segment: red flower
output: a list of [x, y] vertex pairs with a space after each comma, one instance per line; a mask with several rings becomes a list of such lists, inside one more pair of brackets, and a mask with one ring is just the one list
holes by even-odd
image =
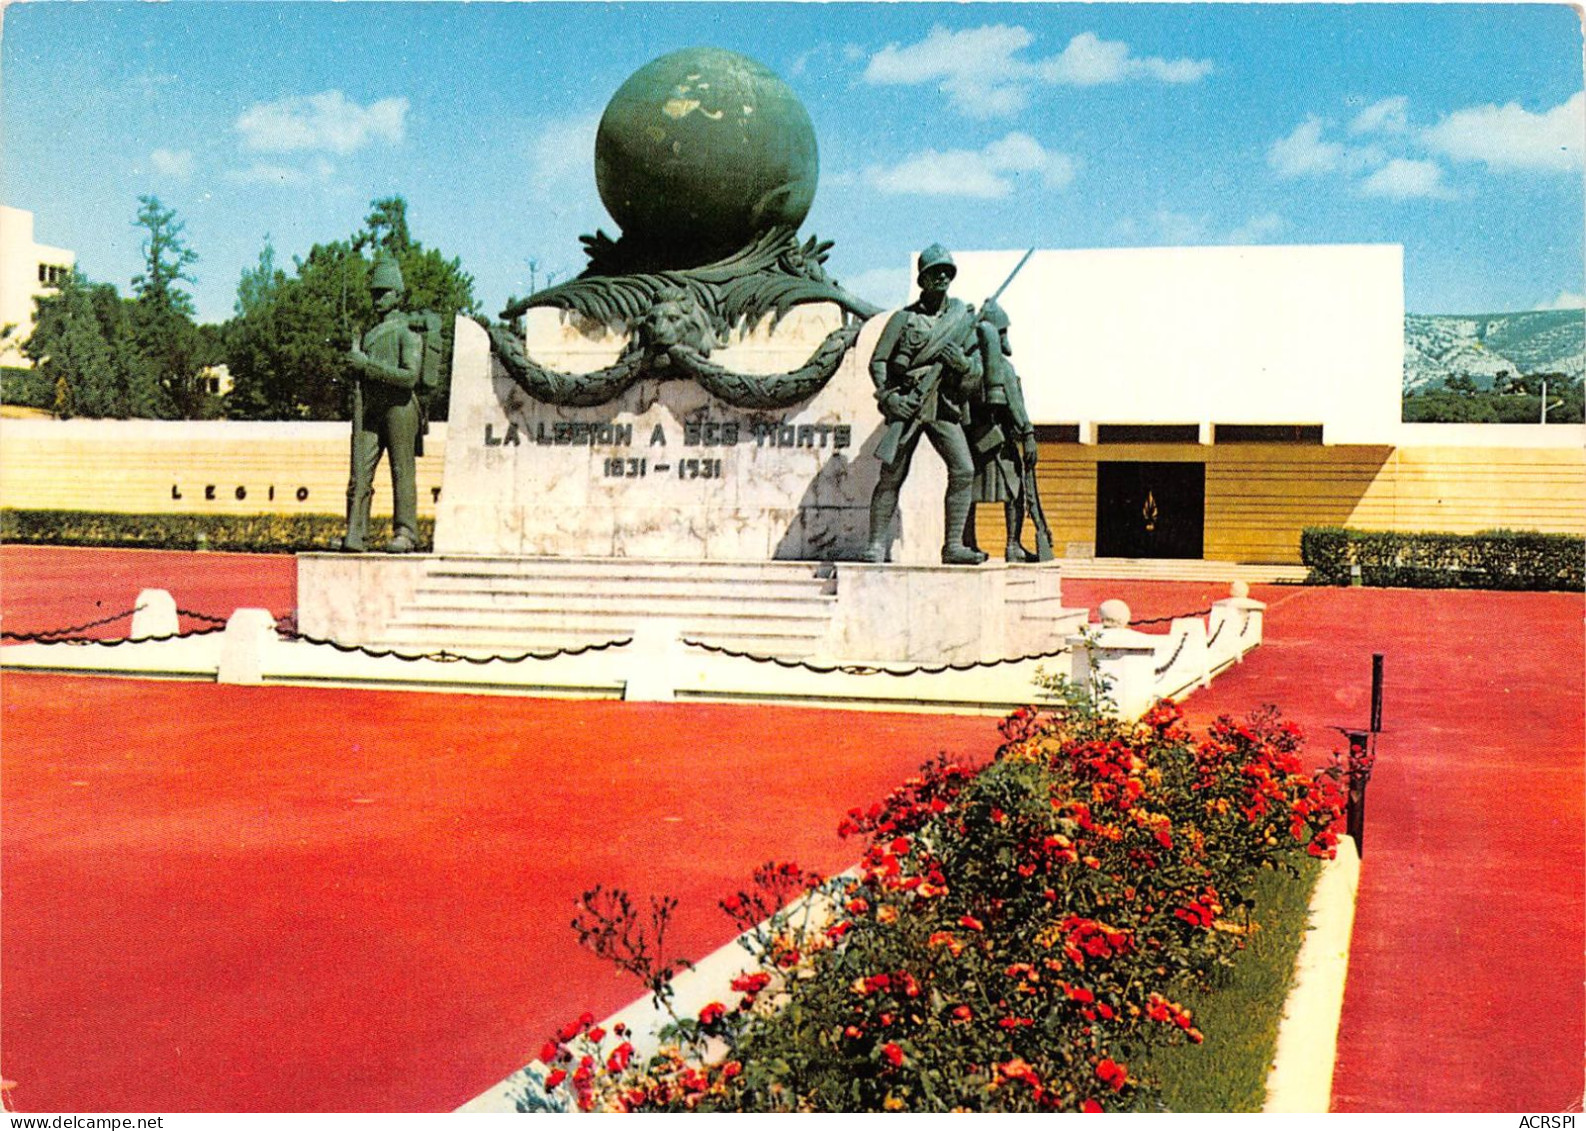
[[749, 974], [742, 974], [732, 980], [730, 987], [735, 991], [756, 994], [762, 991], [768, 986], [772, 979], [771, 975], [764, 972], [756, 972]]
[[556, 1059], [561, 1048], [557, 1042], [547, 1041], [542, 1047], [540, 1051], [539, 1058], [542, 1063], [549, 1064]]
[[628, 1042], [622, 1042], [612, 1053], [607, 1061], [607, 1070], [613, 1073], [620, 1072], [628, 1066], [634, 1051], [632, 1044]]
[[589, 1031], [588, 1035], [589, 1039], [598, 1043], [605, 1038], [606, 1032], [603, 1028], [597, 1026]]
[[894, 1068], [901, 1067], [905, 1059], [905, 1055], [900, 1046], [895, 1043], [889, 1042], [881, 1047], [881, 1056]]
[[723, 1079], [731, 1079], [741, 1074], [743, 1065], [738, 1060], [729, 1061], [722, 1065], [721, 1074]]
[[1115, 1091], [1121, 1091], [1128, 1078], [1127, 1072], [1124, 1066], [1119, 1064], [1110, 1058], [1104, 1058], [1098, 1064], [1095, 1070], [1096, 1076]]
[[546, 1078], [545, 1085], [547, 1089], [556, 1087], [564, 1081], [567, 1076], [567, 1072], [562, 1069], [557, 1069], [549, 1074]]
[[960, 1004], [951, 1011], [950, 1016], [954, 1021], [959, 1021], [966, 1022], [972, 1019], [972, 1012], [970, 1007], [965, 1004]]
[[699, 1021], [702, 1026], [709, 1027], [719, 1023], [725, 1012], [725, 1008], [720, 1002], [712, 1002], [703, 1007], [699, 1014]]
[[559, 1041], [565, 1044], [575, 1039], [582, 1030], [582, 1025], [577, 1021], [569, 1023], [560, 1030], [557, 1035]]
[[967, 929], [975, 931], [983, 931], [984, 927], [981, 921], [972, 916], [966, 914], [959, 919], [959, 925]]
[[1086, 1099], [1081, 1106], [1081, 1111], [1085, 1113], [1100, 1113], [1104, 1110], [1101, 1104], [1097, 1101], [1093, 1099]]
[[892, 853], [899, 856], [905, 855], [909, 852], [911, 845], [908, 838], [900, 836], [894, 839], [889, 846]]

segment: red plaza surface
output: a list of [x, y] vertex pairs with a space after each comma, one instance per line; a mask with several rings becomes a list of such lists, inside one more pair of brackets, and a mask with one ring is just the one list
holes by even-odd
[[[767, 858], [836, 871], [854, 854], [833, 832], [844, 809], [876, 798], [940, 749], [984, 759], [997, 742], [992, 719], [740, 706], [652, 705], [6, 674], [0, 686], [3, 1003], [0, 1048], [19, 1110], [432, 1110], [458, 1105], [531, 1057], [548, 1030], [585, 1009], [608, 1013], [641, 990], [578, 949], [567, 924], [577, 892], [599, 882], [682, 898], [675, 946], [695, 958], [728, 939], [732, 928], [713, 905]], [[1332, 747], [1326, 727], [1365, 723], [1372, 651], [1387, 653], [1387, 728], [1371, 793], [1367, 843], [1334, 1101], [1340, 1110], [1564, 1110], [1582, 1097], [1582, 597], [1571, 595], [1256, 588], [1270, 606], [1267, 644], [1188, 705], [1195, 720], [1275, 701], [1311, 731], [1318, 758]], [[81, 623], [127, 609], [142, 586], [170, 588], [182, 608], [222, 617], [241, 604], [287, 613], [295, 601], [290, 558], [9, 548], [0, 551], [4, 628], [20, 633]], [[1070, 605], [1122, 595], [1142, 618], [1203, 609], [1219, 586], [1078, 580], [1064, 585]]]

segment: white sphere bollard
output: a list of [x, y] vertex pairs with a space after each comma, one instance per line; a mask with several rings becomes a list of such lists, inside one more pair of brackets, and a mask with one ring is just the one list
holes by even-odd
[[1111, 599], [1102, 602], [1098, 610], [1102, 625], [1106, 628], [1120, 628], [1129, 626], [1131, 618], [1131, 611], [1128, 605], [1121, 599]]

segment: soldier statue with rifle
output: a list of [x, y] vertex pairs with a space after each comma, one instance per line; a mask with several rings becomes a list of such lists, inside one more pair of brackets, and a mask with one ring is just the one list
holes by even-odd
[[[867, 562], [886, 562], [901, 487], [922, 434], [928, 438], [948, 469], [944, 503], [944, 543], [940, 560], [945, 564], [981, 564], [989, 556], [964, 540], [974, 501], [975, 466], [965, 426], [970, 420], [969, 400], [982, 387], [984, 364], [974, 308], [946, 294], [957, 269], [946, 247], [934, 243], [919, 254], [918, 269], [919, 299], [893, 315], [878, 338], [870, 365], [878, 403], [887, 425], [875, 452], [883, 466], [871, 500]], [[1028, 253], [988, 302], [993, 304], [1029, 258]]]
[[[1054, 556], [1050, 535], [1036, 490], [1035, 474], [1038, 452], [1033, 425], [1029, 418], [1019, 377], [1012, 364], [1006, 311], [993, 298], [981, 306], [977, 328], [984, 376], [970, 404], [970, 418], [966, 427], [975, 467], [973, 500], [964, 533], [965, 545], [975, 546], [975, 504], [1002, 502], [1007, 536], [1004, 557], [1009, 564], [1051, 560]], [[1034, 526], [1037, 550], [1033, 553], [1023, 547], [1021, 537], [1027, 513]]]
[[354, 374], [350, 480], [348, 490], [347, 528], [341, 547], [346, 553], [366, 550], [374, 476], [382, 454], [388, 454], [393, 490], [393, 536], [384, 548], [389, 553], [407, 553], [417, 549], [416, 458], [422, 454], [422, 438], [426, 425], [419, 392], [435, 385], [439, 370], [439, 318], [431, 312], [408, 313], [401, 309], [406, 290], [396, 259], [382, 253], [375, 263], [370, 289], [379, 323], [350, 347], [348, 359]]

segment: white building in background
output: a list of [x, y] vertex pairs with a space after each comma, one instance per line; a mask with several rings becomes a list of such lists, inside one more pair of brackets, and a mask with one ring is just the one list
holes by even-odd
[[[1038, 424], [1076, 426], [1080, 443], [1104, 442], [1120, 429], [1151, 430], [1202, 445], [1255, 429], [1304, 428], [1314, 441], [1329, 444], [1402, 443], [1400, 419], [1404, 344], [1403, 253], [1399, 245], [1200, 247], [1036, 251], [999, 301], [1011, 318], [1012, 344], [1031, 419]], [[1000, 285], [1022, 257], [1019, 251], [955, 251], [959, 272], [951, 290], [955, 296], [977, 305]]]
[[69, 250], [39, 244], [34, 241], [34, 214], [28, 211], [0, 205], [0, 329], [10, 330], [0, 342], [0, 365], [26, 367], [32, 365], [20, 349], [33, 330], [34, 300], [59, 284], [75, 264], [75, 253]]

